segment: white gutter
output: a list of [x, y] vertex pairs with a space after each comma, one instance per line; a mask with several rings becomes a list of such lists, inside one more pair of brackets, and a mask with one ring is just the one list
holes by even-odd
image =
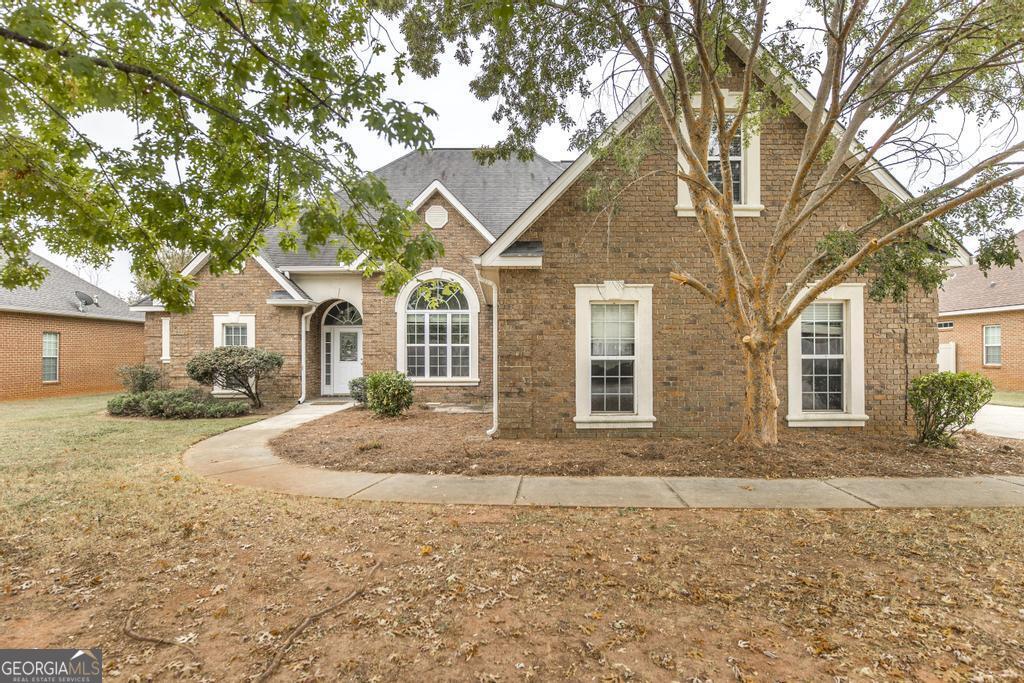
[[479, 263], [474, 270], [478, 281], [489, 286], [492, 294], [492, 379], [492, 427], [485, 432], [488, 437], [493, 437], [498, 430], [498, 287], [496, 283], [481, 274]]
[[1024, 304], [1018, 304], [1016, 305], [1009, 305], [984, 308], [966, 309], [950, 311], [939, 311], [938, 318], [967, 315], [986, 314], [1017, 311], [1024, 310]]
[[306, 349], [307, 345], [307, 326], [312, 315], [316, 309], [315, 303], [301, 316], [300, 323], [300, 384], [301, 392], [297, 402], [300, 404], [305, 403], [307, 390], [306, 385], [306, 359], [307, 353]]

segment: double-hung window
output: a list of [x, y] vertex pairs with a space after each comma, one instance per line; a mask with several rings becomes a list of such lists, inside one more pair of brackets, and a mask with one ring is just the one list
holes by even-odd
[[864, 283], [843, 283], [823, 292], [819, 298], [806, 306], [787, 332], [787, 422], [790, 427], [832, 427], [863, 426], [868, 419], [865, 409]]
[[577, 429], [637, 428], [653, 428], [655, 421], [653, 399], [653, 357], [652, 286], [648, 284], [627, 284], [622, 281], [607, 281], [601, 284], [575, 284], [576, 342], [576, 414], [573, 420]]
[[223, 346], [239, 346], [243, 347], [248, 346], [248, 329], [246, 324], [242, 323], [223, 323]]
[[53, 332], [44, 332], [42, 340], [42, 381], [47, 382], [54, 383], [59, 381], [59, 356], [60, 334]]
[[[743, 205], [743, 155], [742, 132], [738, 132], [729, 144], [727, 161], [731, 171], [731, 181], [734, 205]], [[716, 124], [713, 128], [708, 150], [708, 178], [719, 191], [724, 191], [723, 162], [720, 156], [718, 128]], [[731, 125], [731, 119], [726, 125]]]
[[845, 408], [845, 371], [846, 361], [844, 304], [840, 302], [812, 303], [801, 315], [800, 324], [801, 368], [801, 409], [806, 412], [832, 411], [843, 412]]
[[983, 361], [984, 365], [1001, 365], [1001, 325], [987, 325], [983, 327]]
[[469, 302], [461, 287], [442, 280], [433, 280], [424, 284], [410, 297], [406, 311], [405, 332], [406, 372], [410, 378], [469, 378], [471, 374], [471, 319]]
[[635, 412], [635, 382], [636, 358], [635, 327], [636, 305], [632, 303], [591, 303], [590, 367], [591, 397], [591, 413], [626, 413], [631, 414]]

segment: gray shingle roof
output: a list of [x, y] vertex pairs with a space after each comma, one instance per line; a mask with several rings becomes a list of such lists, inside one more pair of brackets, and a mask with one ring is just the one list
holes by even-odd
[[[440, 148], [422, 152], [414, 151], [374, 171], [386, 184], [393, 198], [401, 204], [410, 203], [435, 180], [439, 180], [475, 217], [495, 238], [499, 237], [511, 224], [562, 172], [570, 162], [552, 162], [538, 155], [528, 162], [513, 160], [498, 161], [490, 165], [479, 164], [473, 157], [473, 150], [468, 148]], [[278, 245], [278, 230], [272, 229], [267, 232], [263, 254], [272, 263], [280, 268], [336, 265], [337, 248], [327, 248], [314, 256], [300, 248], [296, 253], [285, 252]]]
[[504, 256], [543, 256], [543, 243], [539, 241], [516, 241], [501, 253]]
[[[55, 315], [68, 315], [76, 317], [103, 319], [116, 319], [137, 322], [144, 322], [144, 314], [130, 312], [127, 303], [38, 255], [31, 253], [29, 257], [32, 262], [42, 265], [49, 271], [40, 288], [21, 287], [11, 290], [0, 288], [0, 309], [10, 309]], [[98, 301], [99, 306], [85, 306], [83, 310], [79, 310], [80, 303], [75, 294], [76, 290], [88, 294]]]
[[[975, 264], [950, 269], [950, 276], [943, 284], [939, 292], [939, 314], [958, 311], [1018, 305], [1024, 305], [1024, 263], [1018, 262], [1014, 268], [994, 268], [989, 271], [986, 277]], [[1024, 254], [1024, 230], [1016, 235], [1015, 240], [1019, 250]]]

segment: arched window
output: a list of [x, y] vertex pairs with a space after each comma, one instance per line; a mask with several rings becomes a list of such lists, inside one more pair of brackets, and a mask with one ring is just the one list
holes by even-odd
[[468, 281], [454, 273], [436, 268], [410, 281], [399, 295], [396, 306], [399, 319], [398, 342], [399, 351], [398, 368], [414, 381], [442, 384], [465, 384], [477, 382], [477, 320], [479, 305], [475, 292]]
[[329, 309], [324, 318], [323, 325], [353, 325], [357, 326], [362, 325], [362, 319], [358, 310], [351, 304], [347, 302], [339, 302]]

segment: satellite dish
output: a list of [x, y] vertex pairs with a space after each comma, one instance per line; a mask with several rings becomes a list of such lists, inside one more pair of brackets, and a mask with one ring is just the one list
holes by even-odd
[[92, 296], [84, 292], [76, 290], [75, 295], [80, 302], [78, 307], [80, 311], [84, 311], [85, 307], [92, 305], [99, 307], [98, 301]]

